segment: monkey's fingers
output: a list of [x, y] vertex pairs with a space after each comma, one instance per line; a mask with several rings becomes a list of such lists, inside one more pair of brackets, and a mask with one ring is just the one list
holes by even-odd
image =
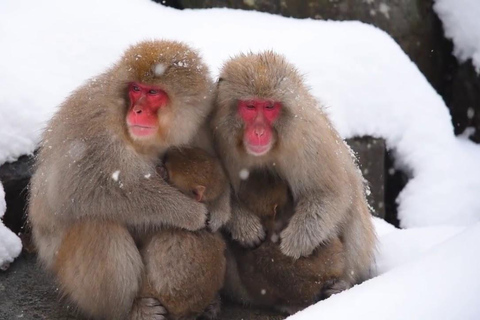
[[156, 298], [137, 298], [132, 308], [130, 315], [130, 320], [167, 320], [167, 311]]
[[245, 223], [241, 226], [230, 227], [230, 232], [233, 240], [237, 241], [241, 246], [249, 248], [254, 248], [259, 246], [264, 241], [266, 237], [266, 233], [264, 228], [260, 221], [252, 219], [250, 220], [246, 220], [250, 223]]
[[309, 256], [321, 242], [321, 240], [318, 236], [318, 230], [309, 226], [305, 226], [304, 224], [298, 225], [300, 224], [290, 223], [281, 233], [280, 237], [281, 239], [280, 248], [283, 254], [284, 254], [295, 259], [306, 256]]

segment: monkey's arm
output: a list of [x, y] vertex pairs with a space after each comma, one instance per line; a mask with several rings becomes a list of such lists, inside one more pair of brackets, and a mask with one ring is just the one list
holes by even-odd
[[237, 241], [242, 245], [246, 247], [252, 247], [261, 243], [265, 237], [265, 231], [262, 225], [260, 218], [241, 204], [235, 196], [231, 196], [232, 210], [232, 215], [225, 228], [231, 233], [233, 239]]
[[[78, 167], [72, 166], [65, 170], [55, 179], [50, 179], [46, 182], [47, 187], [45, 192], [49, 193], [53, 206], [64, 212], [66, 219], [79, 219], [87, 217], [114, 221], [135, 227], [150, 227], [173, 226], [190, 230], [197, 230], [206, 227], [207, 209], [205, 205], [191, 199], [167, 184], [161, 177], [154, 173], [145, 176], [144, 169], [131, 173], [118, 162], [118, 166], [113, 165], [103, 166], [101, 161], [94, 161], [96, 170], [87, 171], [81, 168], [90, 164], [91, 159], [86, 163]], [[135, 162], [127, 161], [127, 165], [131, 166]], [[119, 168], [112, 173], [112, 168]], [[57, 167], [53, 170], [61, 169]]]
[[208, 206], [210, 217], [208, 226], [211, 231], [215, 232], [227, 223], [231, 217], [232, 211], [230, 201], [230, 188], [226, 188], [224, 192]]
[[281, 233], [281, 242], [280, 247], [282, 252], [286, 255], [297, 259], [301, 257], [310, 255], [316, 247], [338, 234], [339, 228], [341, 224], [345, 219], [348, 211], [343, 198], [339, 195], [334, 193], [327, 195], [319, 191], [317, 194], [313, 192], [298, 199], [295, 211], [288, 225]]

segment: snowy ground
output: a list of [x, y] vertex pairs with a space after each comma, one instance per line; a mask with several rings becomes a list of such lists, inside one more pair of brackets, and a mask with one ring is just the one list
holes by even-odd
[[[34, 150], [42, 128], [60, 102], [78, 85], [111, 65], [128, 45], [144, 39], [163, 38], [182, 40], [200, 49], [215, 76], [223, 61], [241, 51], [271, 49], [284, 54], [303, 72], [313, 92], [326, 106], [337, 128], [345, 138], [366, 134], [385, 138], [389, 147], [395, 151], [398, 168], [407, 171], [411, 178], [398, 200], [401, 223], [408, 230], [397, 230], [376, 220], [380, 240], [377, 261], [378, 277], [295, 315], [293, 319], [319, 319], [322, 315], [338, 319], [357, 318], [362, 315], [378, 319], [469, 319], [480, 318], [480, 306], [475, 302], [480, 293], [480, 279], [475, 270], [480, 270], [480, 175], [480, 147], [462, 138], [455, 137], [447, 108], [442, 100], [395, 42], [385, 33], [373, 27], [357, 22], [338, 22], [289, 19], [266, 14], [222, 9], [179, 11], [161, 6], [147, 0], [64, 1], [2, 0], [0, 8], [0, 82], [0, 164]], [[0, 252], [6, 245], [0, 229]], [[439, 4], [448, 0], [437, 0], [437, 12]]]

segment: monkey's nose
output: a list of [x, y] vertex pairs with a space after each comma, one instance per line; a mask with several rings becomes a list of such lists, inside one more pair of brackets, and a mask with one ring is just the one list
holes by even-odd
[[256, 128], [255, 130], [255, 134], [259, 137], [263, 136], [265, 132], [266, 131], [262, 128]]

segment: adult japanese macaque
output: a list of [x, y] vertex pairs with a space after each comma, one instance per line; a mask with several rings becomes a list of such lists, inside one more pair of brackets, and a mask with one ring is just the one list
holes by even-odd
[[[55, 273], [60, 289], [87, 315], [96, 319], [166, 319], [168, 312], [154, 296], [139, 292], [145, 283], [153, 285], [152, 289], [156, 294], [193, 280], [194, 276], [179, 269], [182, 264], [166, 266], [162, 255], [167, 255], [163, 241], [174, 230], [203, 231], [207, 224], [207, 209], [205, 205], [185, 195], [165, 182], [156, 170], [158, 161], [169, 147], [198, 144], [194, 139], [211, 109], [210, 96], [212, 85], [208, 70], [196, 51], [182, 43], [167, 41], [146, 41], [130, 47], [113, 67], [79, 88], [62, 104], [44, 132], [31, 187], [29, 215], [39, 259], [45, 267]], [[183, 255], [173, 250], [184, 250], [185, 263], [201, 265], [210, 258], [195, 251], [204, 249], [201, 241], [190, 241], [187, 245], [179, 244], [172, 249], [176, 257]], [[220, 219], [222, 209], [213, 205], [210, 220]], [[141, 250], [136, 246], [138, 235], [146, 235]], [[161, 274], [168, 268], [175, 269], [166, 274]], [[193, 311], [200, 309], [196, 304]]]
[[[338, 238], [343, 246], [345, 266], [342, 278], [350, 286], [368, 277], [373, 258], [375, 237], [365, 195], [363, 179], [348, 148], [331, 125], [324, 111], [307, 89], [295, 68], [282, 57], [272, 52], [265, 53], [241, 55], [228, 61], [222, 69], [217, 87], [214, 116], [211, 124], [218, 153], [226, 169], [236, 196], [232, 197], [232, 217], [227, 225], [233, 239], [245, 247], [257, 245], [265, 238], [265, 231], [260, 217], [252, 211], [238, 195], [242, 180], [248, 177], [248, 173], [257, 170], [273, 174], [286, 183], [293, 199], [293, 214], [287, 225], [280, 234], [279, 248], [283, 254], [294, 259], [311, 256], [320, 245], [327, 245]], [[228, 279], [237, 278], [231, 275], [232, 270], [227, 270]]]

